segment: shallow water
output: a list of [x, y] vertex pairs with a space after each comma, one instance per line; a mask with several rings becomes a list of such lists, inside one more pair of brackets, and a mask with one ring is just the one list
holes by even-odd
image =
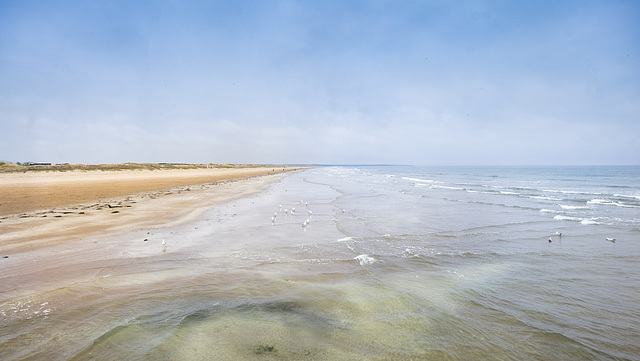
[[638, 168], [505, 168], [325, 167], [294, 174], [263, 193], [211, 209], [202, 221], [184, 226], [137, 233], [113, 239], [97, 240], [124, 260], [84, 265], [85, 276], [65, 286], [37, 287], [0, 300], [0, 359], [97, 360], [227, 360], [250, 359], [366, 360], [376, 359], [477, 360], [544, 360], [548, 359], [633, 360], [640, 354], [640, 307], [636, 299], [640, 292], [640, 172]]

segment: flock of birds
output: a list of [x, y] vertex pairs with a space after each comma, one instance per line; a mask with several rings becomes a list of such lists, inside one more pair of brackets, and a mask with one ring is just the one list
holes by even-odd
[[[271, 225], [275, 225], [278, 218], [278, 212], [284, 212], [284, 216], [293, 218], [297, 215], [295, 206], [290, 209], [286, 208], [285, 207], [283, 211], [283, 205], [279, 205], [279, 211], [274, 213], [274, 214], [271, 218]], [[305, 213], [306, 217], [302, 224], [302, 228], [306, 231], [308, 225], [310, 224], [313, 213], [309, 208], [308, 202], [303, 201], [305, 200], [300, 200], [300, 205], [305, 207], [308, 213]], [[342, 213], [346, 212], [343, 208]]]
[[[305, 201], [301, 200], [299, 205], [304, 205], [307, 209], [308, 212], [307, 217], [302, 224], [303, 230], [304, 228], [306, 232], [306, 227], [310, 224], [312, 215], [313, 213], [312, 211], [308, 209], [308, 202], [303, 202]], [[287, 207], [284, 210], [285, 217], [294, 217], [296, 214], [296, 208], [292, 207], [290, 211]], [[271, 219], [272, 226], [273, 225], [275, 225], [278, 216], [278, 212], [275, 212]], [[279, 212], [283, 212], [283, 206], [279, 204]]]
[[[562, 233], [557, 231], [556, 230], [556, 235], [561, 241], [562, 235]], [[610, 242], [615, 243], [615, 238], [606, 238], [606, 241]], [[551, 236], [548, 240], [549, 244], [550, 243], [552, 242], [552, 238]]]

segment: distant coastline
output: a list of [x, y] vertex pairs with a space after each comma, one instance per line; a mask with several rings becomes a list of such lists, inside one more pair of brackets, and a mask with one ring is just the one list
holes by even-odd
[[110, 171], [133, 170], [164, 170], [187, 169], [200, 169], [215, 168], [228, 169], [251, 168], [277, 168], [290, 167], [290, 165], [260, 164], [218, 164], [214, 163], [202, 164], [198, 163], [194, 164], [188, 163], [127, 163], [105, 164], [71, 164], [67, 163], [59, 164], [53, 164], [45, 162], [26, 162], [22, 163], [0, 162], [0, 173], [33, 172], [56, 172], [79, 171]]

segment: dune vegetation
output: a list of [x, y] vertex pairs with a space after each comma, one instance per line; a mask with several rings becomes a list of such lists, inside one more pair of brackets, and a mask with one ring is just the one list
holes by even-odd
[[245, 168], [262, 167], [266, 165], [233, 164], [198, 164], [176, 163], [131, 163], [109, 164], [36, 164], [30, 163], [18, 164], [7, 162], [0, 162], [0, 173], [29, 172], [54, 172], [77, 171], [111, 171], [134, 170], [156, 170], [179, 169], [223, 168]]

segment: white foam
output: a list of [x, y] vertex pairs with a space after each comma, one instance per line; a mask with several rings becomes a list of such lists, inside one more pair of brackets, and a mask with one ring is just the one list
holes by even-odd
[[614, 195], [615, 197], [628, 198], [639, 200], [640, 200], [640, 196], [634, 195], [615, 194]]
[[435, 180], [428, 180], [416, 178], [406, 177], [402, 177], [402, 179], [408, 180], [416, 182], [429, 183], [435, 183]]
[[464, 188], [456, 187], [444, 186], [436, 185], [432, 185], [431, 188], [443, 189], [458, 190], [464, 190]]
[[626, 208], [640, 208], [637, 206], [631, 205], [618, 202], [615, 202], [602, 199], [594, 199], [587, 202], [589, 204], [590, 204], [610, 205], [614, 206]]
[[559, 204], [559, 205], [562, 209], [571, 210], [585, 209], [589, 209], [589, 207], [587, 206], [575, 206]]
[[583, 219], [580, 223], [584, 225], [589, 225], [600, 224], [600, 222], [597, 222], [594, 218], [590, 218], [588, 219]]
[[589, 204], [604, 204], [608, 203], [608, 201], [603, 199], [593, 199], [587, 202]]
[[560, 198], [553, 197], [541, 196], [528, 196], [528, 198], [544, 200], [558, 201], [563, 200]]
[[338, 242], [344, 242], [353, 240], [353, 238], [351, 237], [343, 237], [345, 238], [341, 238], [336, 241]]
[[561, 215], [557, 215], [553, 218], [557, 220], [576, 221], [583, 225], [587, 225], [604, 224], [600, 221], [603, 217], [588, 218], [574, 217]]
[[362, 254], [353, 258], [358, 261], [360, 264], [361, 265], [368, 265], [373, 264], [376, 260], [372, 257], [369, 256], [365, 254]]
[[541, 191], [545, 192], [556, 193], [566, 194], [570, 194], [589, 195], [601, 195], [601, 193], [591, 192], [572, 191], [562, 190], [554, 190], [546, 189]]
[[553, 219], [560, 220], [578, 221], [580, 221], [584, 220], [582, 218], [566, 216], [562, 215], [557, 215], [553, 217], [555, 218]]

